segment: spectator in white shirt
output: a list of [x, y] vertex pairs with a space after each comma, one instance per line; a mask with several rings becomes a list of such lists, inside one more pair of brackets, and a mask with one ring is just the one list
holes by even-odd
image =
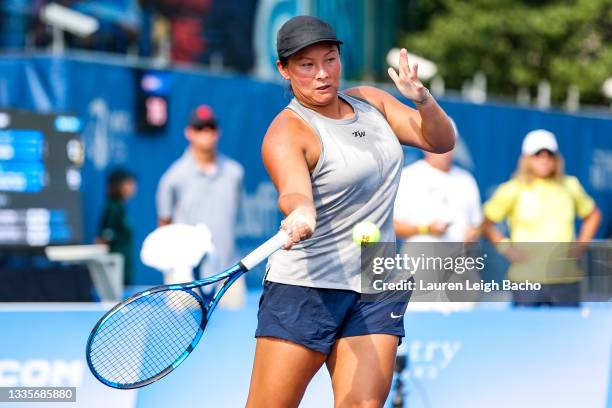
[[[403, 242], [401, 253], [410, 253], [421, 250], [419, 242], [436, 243], [440, 242], [459, 243], [478, 241], [479, 235], [479, 227], [483, 219], [482, 215], [479, 191], [475, 180], [471, 174], [453, 164], [454, 150], [443, 154], [425, 153], [425, 158], [414, 163], [403, 169], [394, 208], [394, 225], [397, 238]], [[473, 303], [462, 293], [459, 298], [443, 291], [428, 291], [418, 290], [412, 294], [410, 306], [413, 310], [432, 310], [446, 312], [457, 310], [466, 310], [473, 307]], [[461, 275], [451, 274], [441, 270], [437, 271], [428, 270], [424, 272], [420, 271], [414, 277], [417, 281], [428, 282], [442, 282], [469, 279], [477, 280], [480, 276], [476, 273], [467, 271]], [[456, 255], [457, 246], [436, 245], [426, 247], [440, 256], [445, 253]]]
[[394, 224], [397, 237], [405, 242], [473, 242], [479, 238], [478, 228], [483, 219], [479, 191], [474, 178], [469, 172], [453, 165], [454, 150], [443, 154], [425, 153], [425, 158], [404, 168], [395, 202], [394, 213]]

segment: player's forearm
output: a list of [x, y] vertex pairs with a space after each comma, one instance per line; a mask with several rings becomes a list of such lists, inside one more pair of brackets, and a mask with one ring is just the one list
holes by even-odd
[[289, 215], [289, 214], [299, 207], [308, 213], [316, 219], [316, 211], [312, 199], [303, 194], [299, 193], [288, 193], [284, 194], [281, 194], [278, 200], [279, 209], [282, 211], [285, 216]]
[[422, 104], [418, 104], [417, 107], [421, 117], [421, 130], [423, 137], [430, 147], [432, 152], [437, 153], [444, 153], [453, 149], [455, 142], [455, 136], [454, 129], [449, 118], [442, 108], [438, 104], [432, 96], [428, 96]]
[[596, 207], [591, 214], [584, 219], [579, 233], [577, 241], [580, 242], [589, 242], [593, 239], [596, 234], [600, 224], [602, 216], [600, 210]]

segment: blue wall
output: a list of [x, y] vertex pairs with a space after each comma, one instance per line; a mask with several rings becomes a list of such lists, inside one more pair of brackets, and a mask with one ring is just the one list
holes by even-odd
[[[176, 70], [171, 71], [170, 117], [167, 132], [157, 135], [142, 135], [135, 130], [134, 70], [122, 64], [91, 62], [73, 58], [60, 59], [44, 57], [0, 58], [0, 105], [44, 112], [58, 111], [77, 113], [86, 123], [83, 136], [88, 156], [83, 171], [83, 195], [85, 234], [86, 240], [93, 240], [104, 199], [104, 184], [107, 171], [115, 165], [124, 165], [136, 173], [139, 180], [139, 193], [129, 204], [129, 214], [134, 228], [137, 247], [156, 224], [154, 194], [160, 176], [186, 147], [183, 131], [186, 118], [195, 105], [205, 103], [211, 105], [218, 115], [222, 131], [220, 150], [245, 165], [247, 194], [238, 229], [240, 248], [245, 251], [276, 230], [280, 217], [275, 208], [275, 198], [260, 158], [260, 143], [269, 123], [288, 101], [288, 93], [282, 85], [262, 82], [245, 77], [217, 75]], [[586, 117], [507, 106], [477, 105], [444, 100], [442, 105], [456, 121], [467, 150], [459, 158], [460, 163], [473, 172], [479, 184], [483, 198], [487, 198], [498, 184], [508, 179], [515, 167], [524, 133], [535, 128], [547, 128], [557, 133], [568, 173], [578, 176], [603, 210], [605, 217], [600, 235], [611, 236], [609, 210], [612, 206], [612, 117]], [[139, 265], [136, 279], [143, 283], [158, 283], [162, 276]], [[419, 154], [412, 149], [407, 149], [407, 161], [414, 160]]]

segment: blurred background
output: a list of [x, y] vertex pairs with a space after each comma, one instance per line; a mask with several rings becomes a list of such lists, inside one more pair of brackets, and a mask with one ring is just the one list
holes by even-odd
[[[461, 136], [454, 161], [474, 176], [483, 202], [514, 173], [525, 134], [533, 129], [546, 128], [556, 135], [567, 173], [577, 177], [603, 214], [595, 240], [605, 244], [612, 234], [612, 0], [91, 0], [87, 1], [1, 0], [0, 5], [0, 298], [0, 385], [74, 385], [81, 393], [77, 406], [242, 406], [248, 387], [257, 302], [261, 289], [262, 267], [247, 275], [244, 307], [222, 309], [209, 329], [210, 339], [175, 374], [139, 392], [112, 391], [97, 383], [87, 369], [82, 354], [89, 329], [112, 303], [140, 289], [164, 282], [163, 274], [138, 260], [143, 239], [157, 227], [156, 194], [162, 175], [189, 145], [184, 132], [194, 108], [206, 104], [212, 109], [219, 132], [219, 151], [242, 165], [244, 172], [235, 226], [236, 256], [244, 255], [277, 230], [281, 219], [275, 189], [267, 176], [260, 157], [261, 141], [270, 122], [291, 98], [276, 69], [275, 31], [290, 17], [302, 14], [316, 15], [332, 24], [342, 42], [343, 87], [372, 83], [397, 95], [386, 68], [397, 63], [399, 48], [406, 47], [412, 59], [419, 62], [421, 79], [455, 122]], [[402, 353], [409, 357], [404, 373], [405, 406], [426, 407], [462, 406], [612, 407], [612, 316], [608, 299], [568, 310], [515, 310], [501, 302], [462, 312], [421, 311], [407, 316], [407, 336]], [[118, 168], [138, 185], [122, 214], [130, 230], [129, 253], [113, 254], [101, 239], [101, 220], [107, 208], [107, 183]], [[328, 379], [320, 372], [305, 398], [303, 406], [332, 406]], [[405, 147], [405, 165], [423, 158], [418, 150]], [[212, 377], [206, 367], [224, 365], [223, 376]], [[130, 280], [124, 283], [125, 257], [132, 265]], [[595, 260], [609, 274], [610, 256]], [[501, 261], [493, 276], [503, 276], [507, 264]], [[197, 395], [177, 395], [192, 387], [200, 387]]]

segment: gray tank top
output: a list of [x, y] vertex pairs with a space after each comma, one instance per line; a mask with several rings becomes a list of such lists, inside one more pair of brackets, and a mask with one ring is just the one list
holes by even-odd
[[364, 221], [371, 221], [381, 229], [381, 242], [395, 242], [393, 223], [393, 206], [399, 181], [403, 157], [402, 148], [384, 116], [373, 106], [359, 99], [339, 93], [339, 97], [352, 106], [355, 115], [349, 119], [331, 119], [303, 106], [294, 98], [287, 107], [301, 117], [319, 136], [322, 147], [319, 159], [311, 175], [313, 197], [317, 215], [317, 222], [314, 234], [310, 238], [295, 245], [289, 250], [280, 250], [270, 257], [266, 269], [266, 281], [320, 288], [344, 289], [361, 292], [360, 259], [360, 247], [352, 241], [352, 231], [355, 224]]

